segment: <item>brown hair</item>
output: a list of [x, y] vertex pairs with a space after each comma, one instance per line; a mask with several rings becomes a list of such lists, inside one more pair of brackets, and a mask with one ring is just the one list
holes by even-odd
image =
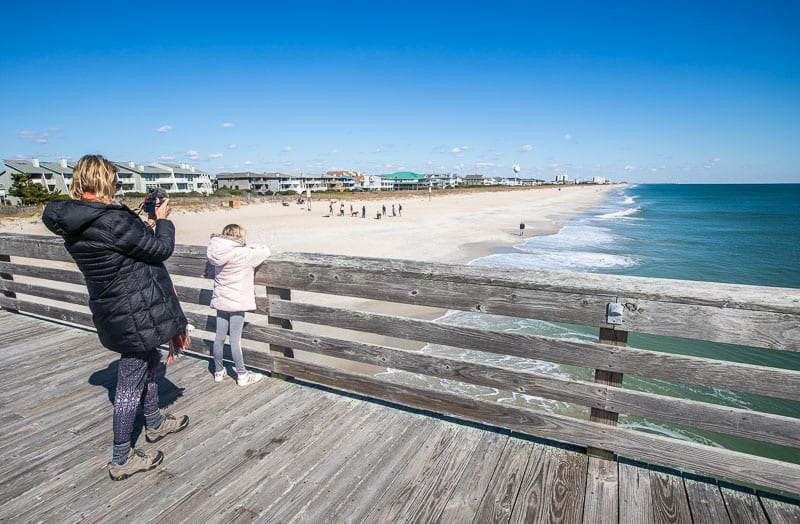
[[71, 198], [78, 200], [84, 198], [84, 194], [90, 194], [95, 197], [88, 199], [106, 200], [111, 201], [117, 191], [117, 168], [109, 161], [100, 155], [84, 155], [77, 163], [74, 168], [72, 182], [68, 192]]
[[240, 241], [242, 244], [246, 244], [247, 242], [245, 229], [237, 224], [229, 224], [224, 227], [222, 231], [222, 235], [233, 237]]

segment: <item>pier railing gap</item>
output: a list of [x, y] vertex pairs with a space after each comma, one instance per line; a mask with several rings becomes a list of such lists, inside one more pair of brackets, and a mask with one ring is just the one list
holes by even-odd
[[[256, 273], [258, 311], [250, 315], [242, 337], [247, 362], [278, 376], [295, 378], [411, 407], [583, 447], [592, 455], [588, 465], [602, 478], [613, 474], [606, 464], [616, 455], [800, 495], [800, 466], [794, 461], [762, 457], [617, 426], [619, 413], [760, 442], [794, 451], [800, 448], [800, 419], [788, 416], [621, 388], [625, 374], [798, 402], [800, 398], [800, 371], [648, 350], [627, 346], [629, 332], [738, 344], [795, 354], [800, 348], [800, 290], [551, 271], [533, 271], [301, 253], [279, 253], [269, 258]], [[60, 239], [1, 233], [0, 244], [0, 307], [86, 326], [92, 326], [80, 272], [52, 266], [54, 262], [72, 262]], [[343, 297], [589, 326], [600, 330], [597, 342], [556, 339], [356, 310]], [[409, 386], [304, 358], [307, 353], [339, 359], [575, 404], [589, 408], [586, 420], [478, 398], [425, 386]], [[216, 316], [209, 306], [211, 283], [206, 274], [205, 248], [198, 246], [178, 246], [168, 265], [190, 321], [197, 327], [192, 339], [193, 350], [207, 356], [213, 340]], [[434, 355], [367, 341], [360, 333], [410, 341], [594, 369], [594, 381], [571, 380], [530, 371]], [[623, 318], [609, 324], [609, 304], [621, 304]]]

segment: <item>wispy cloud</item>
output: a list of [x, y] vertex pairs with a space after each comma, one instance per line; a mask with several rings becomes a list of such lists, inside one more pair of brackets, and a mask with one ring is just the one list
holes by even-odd
[[159, 160], [164, 161], [171, 161], [175, 160], [175, 156], [171, 155], [161, 155], [159, 158]]
[[467, 146], [456, 146], [451, 149], [450, 152], [455, 154], [459, 154], [464, 152], [468, 150], [470, 148]]
[[19, 132], [20, 138], [27, 139], [39, 144], [47, 144], [50, 136], [48, 132], [38, 132], [23, 130]]
[[527, 144], [520, 146], [519, 149], [520, 152], [530, 152], [534, 150], [534, 146], [529, 144]]
[[293, 147], [289, 145], [282, 147], [282, 151], [288, 153], [293, 151]]
[[636, 169], [636, 167], [632, 165], [628, 164], [629, 165], [625, 165], [624, 168], [625, 171], [631, 171]]
[[230, 122], [225, 122], [221, 124], [220, 123], [220, 127], [225, 128], [231, 128], [235, 126], [235, 124]]
[[184, 155], [188, 158], [192, 160], [198, 160], [200, 157], [199, 152], [195, 150], [187, 150]]
[[157, 131], [159, 133], [166, 133], [172, 130], [173, 129], [171, 125], [165, 124], [158, 128]]
[[232, 144], [228, 144], [227, 149], [231, 150], [239, 148], [238, 147], [238, 145], [234, 143], [230, 143]]
[[569, 133], [565, 133], [567, 134], [563, 135], [563, 139], [567, 140], [571, 140], [573, 137], [573, 135]]
[[243, 162], [243, 164], [249, 166], [254, 165], [254, 162], [251, 160], [247, 160]]
[[213, 154], [209, 154], [208, 157], [210, 159], [218, 159], [223, 158], [224, 155], [221, 153], [211, 153]]

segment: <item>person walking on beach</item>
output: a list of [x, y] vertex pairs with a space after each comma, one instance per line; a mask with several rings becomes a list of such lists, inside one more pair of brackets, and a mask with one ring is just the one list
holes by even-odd
[[524, 222], [521, 222], [519, 226], [519, 236], [524, 236], [525, 225]]
[[329, 205], [329, 216], [333, 217], [333, 202], [330, 202]]
[[362, 205], [361, 216], [363, 220], [365, 218], [366, 210], [365, 205]]
[[231, 352], [234, 361], [238, 386], [245, 386], [256, 383], [264, 377], [262, 373], [248, 372], [245, 367], [241, 345], [241, 338], [244, 322], [245, 312], [256, 309], [254, 290], [254, 271], [270, 254], [269, 248], [262, 246], [248, 246], [245, 229], [236, 224], [229, 224], [223, 228], [221, 235], [213, 234], [207, 248], [207, 258], [215, 269], [214, 286], [210, 306], [217, 310], [216, 331], [212, 352], [214, 361], [214, 382], [222, 382], [226, 374], [223, 365], [223, 348], [225, 339], [229, 331]]
[[385, 204], [383, 205], [382, 206], [382, 215], [385, 216], [386, 216], [386, 208]]
[[395, 206], [396, 205], [392, 204], [392, 216], [395, 217], [396, 217], [396, 211]]
[[398, 212], [399, 216], [402, 216], [402, 204], [398, 204]]
[[146, 442], [154, 443], [189, 426], [189, 416], [176, 416], [160, 411], [156, 372], [161, 360], [158, 346], [185, 332], [188, 324], [164, 263], [172, 254], [175, 244], [175, 227], [167, 218], [170, 212], [169, 198], [159, 199], [146, 224], [130, 209], [113, 201], [120, 186], [115, 165], [99, 155], [85, 155], [75, 165], [69, 193], [71, 200], [52, 200], [44, 210], [42, 220], [49, 230], [64, 238], [65, 247], [76, 263], [86, 282], [93, 322], [102, 346], [121, 354], [118, 365], [113, 412], [113, 453], [107, 469], [112, 480], [123, 480], [136, 473], [151, 470], [162, 462], [164, 455], [161, 451], [148, 452], [132, 447], [131, 440], [135, 418], [141, 402], [144, 409]]

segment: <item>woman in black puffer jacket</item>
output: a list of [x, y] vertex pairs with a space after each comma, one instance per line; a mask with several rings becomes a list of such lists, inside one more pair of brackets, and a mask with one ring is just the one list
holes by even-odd
[[108, 349], [121, 353], [114, 404], [114, 451], [108, 470], [112, 479], [121, 480], [135, 473], [152, 469], [163, 460], [163, 452], [148, 453], [132, 449], [130, 441], [138, 406], [143, 398], [147, 442], [155, 442], [167, 435], [184, 429], [188, 424], [188, 416], [176, 417], [159, 411], [156, 372], [161, 356], [156, 348], [184, 331], [187, 324], [168, 272], [163, 263], [174, 251], [175, 228], [167, 218], [170, 211], [168, 199], [161, 202], [146, 223], [127, 207], [113, 203], [113, 198], [119, 188], [115, 167], [100, 155], [87, 155], [80, 159], [74, 169], [70, 194], [72, 200], [51, 201], [44, 211], [43, 222], [53, 232], [63, 237], [66, 248], [85, 277], [93, 321], [102, 344]]

